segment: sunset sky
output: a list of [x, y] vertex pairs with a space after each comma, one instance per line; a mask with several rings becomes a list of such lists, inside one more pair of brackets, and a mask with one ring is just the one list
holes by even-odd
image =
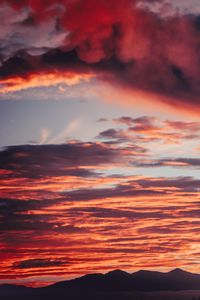
[[105, 272], [115, 269], [121, 269], [132, 272], [142, 269], [168, 271], [177, 267], [199, 274], [200, 246], [200, 52], [200, 0], [181, 1], [131, 0], [21, 0], [0, 0], [0, 178], [0, 283], [10, 283], [40, 286], [90, 273]]

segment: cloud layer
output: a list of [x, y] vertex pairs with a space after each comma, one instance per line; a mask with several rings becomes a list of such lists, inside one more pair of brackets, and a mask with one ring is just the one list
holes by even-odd
[[15, 74], [21, 76], [31, 72], [53, 69], [72, 69], [79, 72], [83, 69], [95, 72], [103, 79], [111, 82], [120, 84], [177, 98], [185, 105], [197, 105], [200, 92], [199, 88], [200, 68], [199, 61], [200, 27], [199, 16], [188, 14], [179, 14], [171, 8], [172, 14], [167, 17], [163, 15], [162, 10], [153, 13], [153, 1], [146, 1], [147, 5], [142, 5], [144, 1], [126, 0], [117, 2], [113, 0], [105, 1], [82, 0], [70, 1], [66, 0], [42, 2], [36, 0], [15, 2], [17, 1], [2, 1], [0, 6], [1, 24], [0, 36], [1, 42], [0, 56], [1, 60], [0, 74], [2, 78]]
[[[34, 285], [43, 285], [56, 281], [90, 272], [103, 272], [115, 268], [120, 268], [130, 271], [153, 268], [158, 269], [163, 268], [167, 270], [176, 267], [182, 267], [191, 271], [198, 271], [199, 253], [199, 233], [200, 229], [199, 214], [199, 200], [200, 180], [195, 168], [199, 168], [199, 158], [194, 156], [196, 143], [199, 143], [200, 126], [199, 122], [183, 122], [163, 120], [145, 116], [134, 118], [123, 116], [112, 120], [113, 127], [99, 133], [95, 141], [69, 141], [64, 144], [47, 144], [10, 146], [0, 151], [0, 242], [2, 262], [0, 277], [0, 282], [24, 282]], [[167, 176], [169, 167], [176, 175], [180, 168], [185, 175]], [[190, 154], [185, 148], [189, 140]], [[109, 122], [104, 117], [100, 121]], [[144, 168], [142, 175], [137, 174]], [[183, 159], [179, 157], [182, 150]], [[144, 175], [147, 171], [150, 175]], [[176, 138], [172, 139], [173, 134]]]

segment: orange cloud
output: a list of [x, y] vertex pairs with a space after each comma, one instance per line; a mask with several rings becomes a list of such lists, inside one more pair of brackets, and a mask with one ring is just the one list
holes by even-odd
[[4, 79], [0, 79], [0, 94], [2, 94], [14, 92], [28, 89], [32, 88], [45, 87], [55, 86], [57, 85], [64, 84], [68, 86], [76, 85], [83, 81], [89, 81], [92, 77], [93, 79], [94, 75], [89, 73], [84, 73], [80, 74], [71, 72], [64, 72], [53, 71], [49, 72], [35, 73], [30, 74], [27, 76], [23, 77], [17, 76], [11, 77]]

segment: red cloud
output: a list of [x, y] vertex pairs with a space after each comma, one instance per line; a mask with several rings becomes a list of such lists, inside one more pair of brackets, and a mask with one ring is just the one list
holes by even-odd
[[[138, 0], [123, 0], [119, 1], [109, 0], [96, 1], [92, 0], [80, 0], [72, 1], [66, 0], [54, 1], [23, 0], [25, 1], [4, 1], [0, 6], [1, 22], [0, 37], [2, 42], [0, 53], [1, 61], [0, 76], [4, 77], [17, 71], [14, 66], [19, 65], [15, 58], [20, 57], [24, 62], [24, 71], [29, 72], [33, 69], [56, 68], [67, 68], [80, 66], [82, 60], [85, 69], [88, 65], [97, 72], [103, 68], [104, 72], [112, 73], [118, 82], [147, 91], [151, 91], [181, 99], [187, 104], [198, 104], [200, 92], [199, 84], [200, 72], [199, 41], [200, 41], [198, 17], [193, 15], [176, 15], [166, 18], [147, 9], [138, 7]], [[57, 64], [57, 58], [50, 56], [54, 48], [59, 57], [63, 52], [64, 60], [63, 64]], [[35, 64], [36, 56], [41, 58]], [[76, 55], [71, 56], [72, 52]]]

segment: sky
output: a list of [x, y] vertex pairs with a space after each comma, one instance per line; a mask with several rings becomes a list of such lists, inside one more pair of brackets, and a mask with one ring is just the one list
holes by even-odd
[[107, 272], [116, 268], [132, 272], [142, 269], [168, 272], [175, 267], [199, 274], [200, 244], [200, 222], [199, 218], [200, 192], [200, 53], [200, 7], [198, 1], [115, 0], [51, 0], [47, 1], [31, 0], [2, 0], [0, 4], [0, 202], [0, 247], [1, 251], [0, 274], [0, 284], [7, 283], [21, 284], [38, 287], [90, 273]]

